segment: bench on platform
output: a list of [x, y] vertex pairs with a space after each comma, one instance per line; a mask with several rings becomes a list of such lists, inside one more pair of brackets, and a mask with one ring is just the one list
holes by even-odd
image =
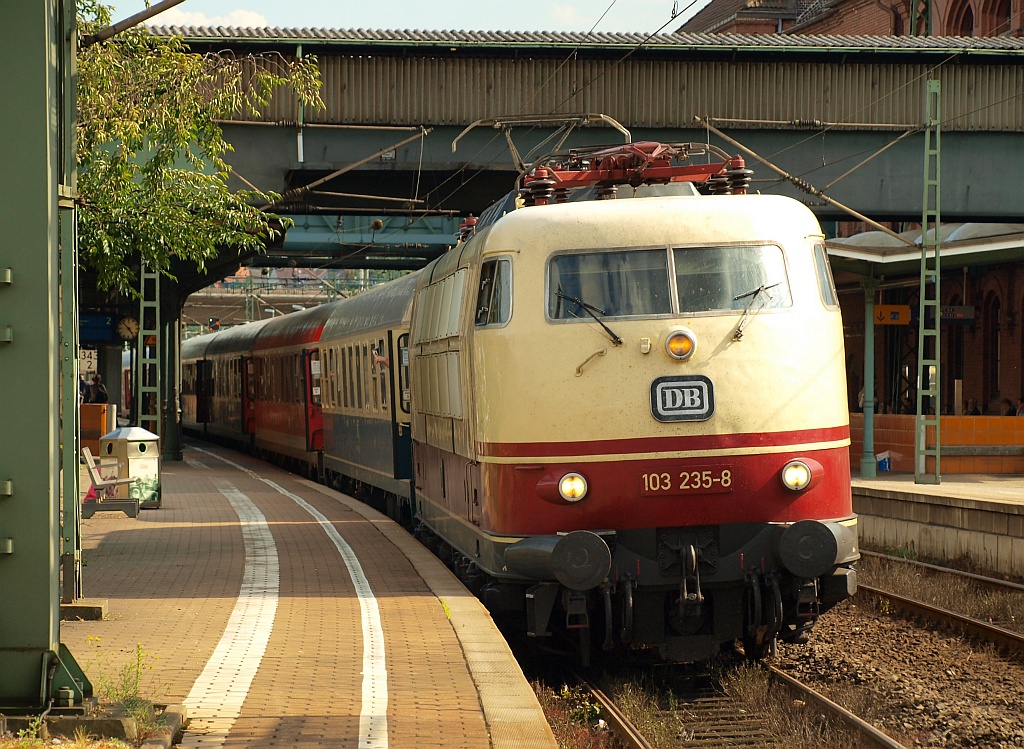
[[[125, 500], [109, 498], [104, 498], [103, 494], [108, 488], [135, 483], [138, 479], [130, 477], [121, 478], [117, 477], [105, 478], [100, 474], [100, 469], [104, 464], [97, 465], [96, 461], [89, 447], [82, 447], [82, 453], [92, 484], [95, 488], [96, 498], [94, 502], [84, 502], [82, 506], [82, 518], [89, 518], [97, 511], [121, 511], [130, 517], [134, 518], [138, 516], [140, 502], [138, 498]], [[111, 465], [119, 467], [120, 463], [107, 463]]]

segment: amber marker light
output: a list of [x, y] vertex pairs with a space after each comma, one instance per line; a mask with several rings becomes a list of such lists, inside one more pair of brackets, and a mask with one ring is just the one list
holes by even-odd
[[666, 349], [669, 355], [673, 358], [682, 361], [688, 359], [694, 352], [696, 348], [696, 340], [694, 335], [691, 331], [684, 329], [673, 331], [666, 340]]
[[801, 491], [805, 489], [811, 484], [812, 474], [810, 467], [802, 461], [795, 460], [786, 464], [783, 468], [781, 474], [782, 483], [788, 489], [792, 491]]
[[570, 502], [577, 502], [584, 498], [588, 490], [588, 485], [586, 479], [581, 475], [577, 473], [569, 473], [562, 477], [559, 483], [559, 493], [562, 498]]

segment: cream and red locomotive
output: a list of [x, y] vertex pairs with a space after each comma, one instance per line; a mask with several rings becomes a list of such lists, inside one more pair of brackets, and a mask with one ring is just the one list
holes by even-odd
[[[576, 631], [583, 648], [651, 647], [670, 660], [702, 661], [738, 639], [753, 658], [763, 655], [777, 639], [800, 640], [821, 612], [855, 592], [857, 539], [851, 496], [842, 322], [820, 228], [809, 209], [785, 197], [745, 195], [749, 173], [739, 159], [692, 165], [695, 146], [639, 143], [605, 149], [574, 150], [534, 168], [517, 191], [484, 213], [455, 248], [417, 273], [331, 305], [328, 315], [298, 312], [320, 327], [317, 370], [296, 371], [304, 396], [323, 410], [323, 451], [310, 450], [308, 466], [336, 486], [384, 499], [389, 513], [414, 525], [493, 611], [519, 616], [532, 636]], [[185, 344], [183, 366], [207, 372], [198, 340]], [[186, 428], [213, 432], [186, 407]]]

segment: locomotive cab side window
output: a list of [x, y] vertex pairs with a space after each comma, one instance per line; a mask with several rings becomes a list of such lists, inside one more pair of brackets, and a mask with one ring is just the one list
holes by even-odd
[[509, 321], [511, 314], [512, 283], [511, 274], [511, 262], [509, 258], [498, 258], [485, 261], [482, 266], [475, 315], [475, 326], [504, 325]]
[[838, 307], [838, 302], [837, 294], [835, 289], [834, 282], [826, 252], [825, 246], [819, 242], [814, 245], [813, 256], [820, 294], [823, 302], [827, 307]]

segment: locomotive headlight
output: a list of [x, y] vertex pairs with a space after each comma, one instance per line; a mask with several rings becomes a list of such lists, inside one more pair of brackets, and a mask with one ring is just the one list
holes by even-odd
[[570, 502], [576, 502], [584, 498], [588, 490], [588, 485], [586, 479], [581, 475], [577, 473], [569, 473], [562, 477], [559, 483], [559, 493], [562, 498]]
[[688, 359], [694, 352], [696, 348], [696, 339], [693, 333], [686, 329], [681, 329], [670, 333], [666, 340], [666, 350], [671, 357], [680, 361]]
[[792, 491], [801, 491], [805, 489], [810, 485], [812, 477], [812, 472], [810, 467], [802, 461], [795, 460], [786, 464], [783, 468], [781, 474], [782, 483], [788, 489]]

